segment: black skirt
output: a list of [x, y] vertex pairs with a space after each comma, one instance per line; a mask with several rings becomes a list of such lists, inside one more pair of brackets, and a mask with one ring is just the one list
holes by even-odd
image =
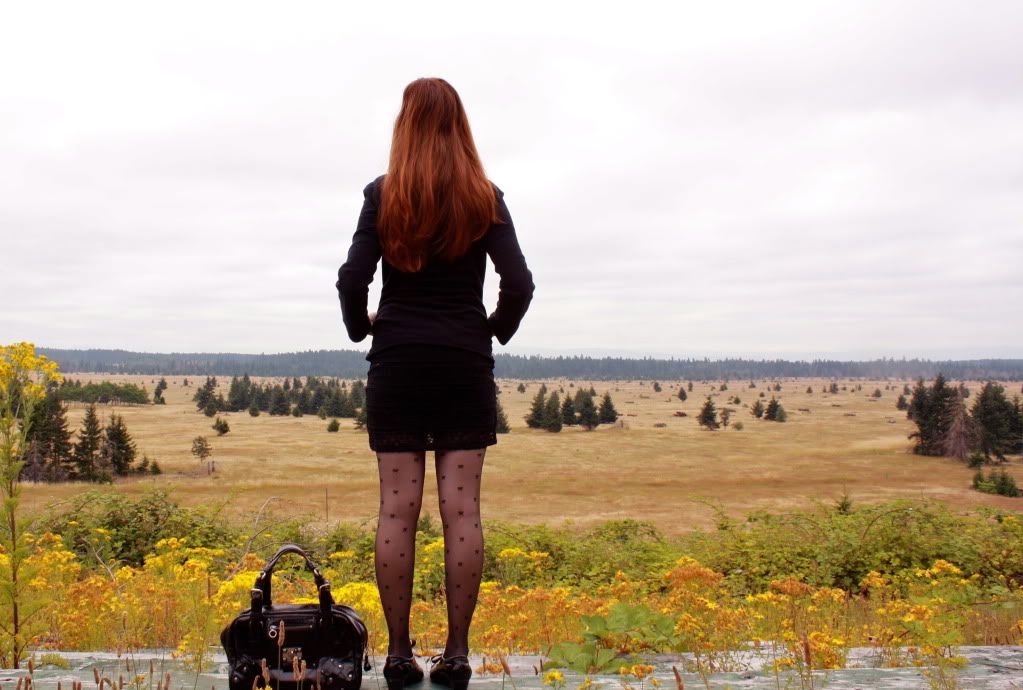
[[476, 449], [497, 444], [496, 386], [491, 359], [467, 350], [436, 345], [411, 344], [390, 347], [374, 356], [370, 363], [366, 386], [366, 413], [370, 449], [379, 452]]

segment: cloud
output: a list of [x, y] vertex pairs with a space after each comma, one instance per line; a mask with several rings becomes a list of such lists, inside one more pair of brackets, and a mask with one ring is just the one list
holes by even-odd
[[[970, 8], [950, 3], [633, 3], [612, 13], [589, 5], [524, 3], [511, 13], [469, 3], [379, 8], [334, 5], [180, 4], [170, 11], [134, 4], [16, 9], [0, 31], [0, 60], [9, 66], [0, 95], [0, 223], [7, 260], [0, 282], [7, 299], [0, 322], [3, 341], [30, 339], [44, 346], [257, 352], [369, 346], [346, 340], [333, 283], [358, 217], [362, 186], [385, 170], [391, 130], [405, 84], [419, 76], [444, 76], [461, 92], [488, 175], [503, 189], [537, 285], [535, 301], [507, 351], [621, 350], [695, 354], [789, 355], [853, 352], [866, 356], [1018, 356], [1023, 326], [1005, 306], [1021, 302], [1023, 135], [1023, 54], [1017, 49], [1023, 6], [1007, 0]], [[489, 274], [484, 294], [489, 310], [496, 301], [497, 275]], [[371, 287], [371, 308], [380, 295], [380, 271]]]

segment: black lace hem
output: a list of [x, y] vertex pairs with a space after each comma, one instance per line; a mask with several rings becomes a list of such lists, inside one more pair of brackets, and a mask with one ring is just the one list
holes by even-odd
[[496, 434], [494, 430], [456, 430], [431, 433], [388, 430], [378, 431], [369, 431], [369, 444], [372, 451], [383, 452], [476, 449], [498, 444]]

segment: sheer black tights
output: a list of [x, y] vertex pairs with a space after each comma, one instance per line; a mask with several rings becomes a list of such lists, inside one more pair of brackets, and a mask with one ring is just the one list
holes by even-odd
[[[483, 534], [480, 516], [480, 485], [486, 448], [472, 450], [436, 450], [436, 469], [445, 547], [445, 589], [448, 619], [448, 636], [444, 653], [447, 657], [468, 653], [468, 632], [476, 606], [483, 568]], [[381, 501], [375, 548], [375, 572], [389, 635], [389, 653], [407, 657], [412, 655], [409, 636], [409, 614], [412, 600], [416, 529], [421, 509], [425, 474], [425, 451], [377, 452], [381, 487]]]

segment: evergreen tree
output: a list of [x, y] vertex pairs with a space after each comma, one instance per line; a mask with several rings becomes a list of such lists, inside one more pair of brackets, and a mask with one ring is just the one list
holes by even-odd
[[904, 394], [900, 394], [897, 399], [896, 404], [896, 409], [903, 411], [907, 410], [909, 405]]
[[193, 400], [196, 404], [198, 410], [206, 410], [212, 403], [215, 407], [217, 401], [214, 392], [216, 388], [216, 378], [207, 376], [205, 383], [197, 389], [193, 396]]
[[561, 406], [558, 392], [554, 391], [550, 396], [545, 404], [542, 416], [542, 428], [551, 432], [560, 432], [562, 428]]
[[99, 457], [102, 440], [103, 430], [96, 411], [96, 407], [93, 403], [87, 408], [73, 453], [73, 461], [74, 469], [73, 478], [89, 481], [96, 481], [99, 464]]
[[609, 391], [606, 391], [601, 402], [598, 413], [598, 418], [600, 423], [614, 423], [617, 419], [619, 414], [615, 408]]
[[684, 387], [680, 387], [679, 392], [678, 390], [677, 397], [682, 401], [686, 401], [687, 399], [687, 395], [686, 391]]
[[691, 392], [693, 391], [693, 383], [690, 379], [690, 381], [688, 381], [687, 386], [688, 391]]
[[269, 414], [275, 416], [285, 416], [289, 414], [290, 410], [290, 406], [287, 395], [283, 388], [279, 385], [275, 385], [271, 393], [270, 400], [270, 405]]
[[339, 420], [335, 418], [331, 420], [327, 427], [327, 431], [333, 433], [338, 432], [340, 428]]
[[250, 416], [254, 417], [258, 417], [260, 413], [260, 410], [258, 406], [258, 402], [256, 398], [252, 398], [249, 408], [249, 412]]
[[365, 382], [358, 380], [352, 384], [349, 394], [353, 408], [361, 408], [365, 406]]
[[659, 382], [655, 381], [653, 383], [653, 390], [656, 392], [661, 392], [662, 388]]
[[777, 421], [777, 415], [780, 408], [780, 404], [773, 395], [766, 407], [764, 414], [764, 419], [768, 420]]
[[136, 446], [121, 416], [113, 413], [104, 433], [101, 451], [101, 456], [106, 460], [114, 474], [121, 476], [126, 476], [130, 473], [137, 454]]
[[57, 387], [52, 387], [47, 390], [44, 398], [33, 407], [29, 428], [26, 438], [25, 464], [21, 471], [21, 478], [33, 481], [63, 481], [73, 470], [73, 447], [64, 404], [61, 399]]
[[592, 395], [588, 393], [583, 396], [581, 402], [577, 394], [576, 405], [578, 412], [578, 422], [585, 430], [590, 431], [600, 424], [600, 417]]
[[711, 398], [708, 396], [697, 418], [699, 424], [711, 430], [715, 430], [719, 428], [719, 423], [717, 420], [717, 415], [715, 406]]
[[496, 404], [496, 433], [509, 433], [510, 431], [509, 421], [498, 396]]
[[751, 413], [754, 417], [758, 418], [762, 418], [764, 414], [764, 406], [761, 400], [757, 399], [751, 409]]
[[230, 431], [229, 423], [225, 420], [218, 416], [212, 426], [213, 429], [217, 432], [218, 436], [222, 436], [226, 434]]
[[534, 397], [529, 414], [525, 418], [528, 427], [533, 428], [543, 428], [544, 424], [543, 420], [545, 407], [545, 401], [546, 387], [542, 385]]
[[577, 418], [575, 408], [575, 404], [571, 396], [566, 395], [561, 406], [562, 423], [566, 426], [572, 426], [577, 424]]
[[226, 402], [226, 410], [231, 411], [240, 411], [248, 408], [250, 404], [251, 385], [246, 374], [245, 379], [232, 378]]
[[971, 412], [978, 428], [979, 438], [979, 450], [989, 459], [993, 456], [1002, 462], [1006, 462], [1006, 453], [1012, 453], [1017, 447], [1020, 438], [1013, 436], [1013, 430], [1017, 426], [1015, 417], [1018, 412], [1017, 408], [1006, 398], [1004, 388], [993, 381], [988, 381], [983, 387], [974, 402]]
[[359, 408], [355, 416], [354, 420], [355, 428], [362, 429], [366, 427], [367, 421], [367, 414], [365, 406]]
[[520, 393], [524, 393], [526, 391], [526, 387], [524, 383], [520, 382], [517, 387], [517, 391]]
[[956, 399], [957, 393], [956, 389], [947, 385], [943, 376], [939, 372], [930, 389], [925, 387], [921, 378], [913, 392], [907, 412], [908, 417], [917, 425], [917, 430], [909, 435], [909, 439], [917, 439], [913, 450], [915, 454], [939, 456], [944, 452], [943, 443], [948, 431], [948, 424], [952, 421], [948, 411]]

